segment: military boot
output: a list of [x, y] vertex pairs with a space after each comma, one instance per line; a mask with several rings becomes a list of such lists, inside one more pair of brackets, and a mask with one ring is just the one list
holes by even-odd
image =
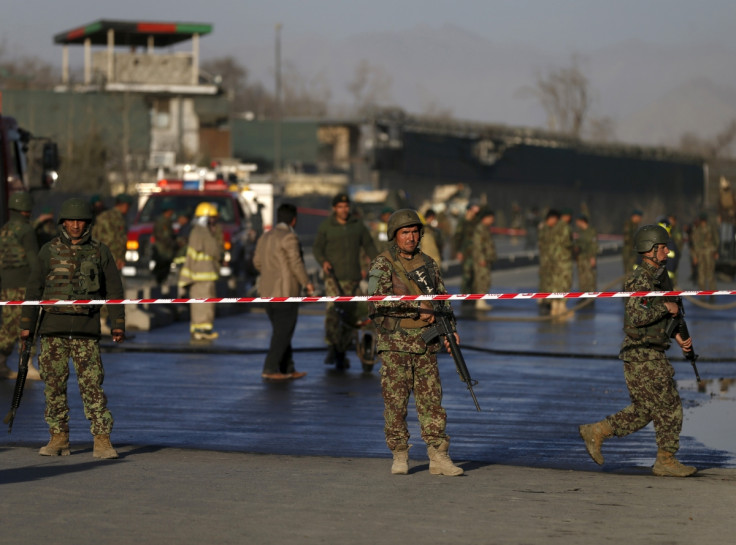
[[584, 441], [587, 451], [593, 460], [600, 466], [605, 462], [601, 451], [602, 444], [604, 440], [613, 436], [613, 430], [606, 419], [596, 423], [583, 425], [579, 426], [579, 434]]
[[93, 457], [104, 459], [113, 459], [118, 458], [118, 453], [113, 447], [110, 441], [110, 437], [108, 434], [94, 435]]
[[70, 451], [69, 436], [68, 432], [61, 432], [57, 433], [51, 432], [51, 438], [48, 444], [40, 448], [39, 454], [43, 456], [66, 456], [70, 455]]
[[393, 461], [391, 469], [391, 473], [395, 475], [404, 475], [408, 474], [409, 467], [408, 466], [408, 452], [411, 445], [402, 445], [391, 451], [393, 454]]
[[690, 476], [697, 472], [697, 468], [690, 466], [685, 466], [678, 461], [672, 453], [659, 449], [655, 463], [653, 467], [653, 474], [659, 476], [684, 477]]
[[454, 464], [448, 454], [449, 446], [449, 442], [446, 438], [437, 448], [430, 445], [427, 446], [427, 450], [430, 461], [429, 468], [431, 474], [438, 475], [458, 476], [464, 473], [463, 469], [455, 465]]

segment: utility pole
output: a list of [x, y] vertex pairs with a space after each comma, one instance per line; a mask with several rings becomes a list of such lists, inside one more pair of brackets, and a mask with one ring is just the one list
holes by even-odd
[[277, 23], [275, 27], [275, 108], [274, 131], [274, 181], [279, 182], [281, 171], [281, 158], [282, 146], [281, 137], [282, 111], [281, 88], [281, 33], [282, 23]]

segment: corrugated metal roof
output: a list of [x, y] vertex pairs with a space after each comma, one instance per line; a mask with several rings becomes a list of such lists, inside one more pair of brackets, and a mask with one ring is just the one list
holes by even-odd
[[94, 45], [107, 45], [108, 30], [114, 30], [116, 46], [147, 46], [149, 37], [154, 37], [154, 46], [163, 47], [190, 40], [194, 34], [203, 35], [212, 32], [213, 25], [205, 23], [108, 20], [102, 19], [76, 28], [59, 33], [54, 36], [54, 44], [83, 44], [87, 38]]

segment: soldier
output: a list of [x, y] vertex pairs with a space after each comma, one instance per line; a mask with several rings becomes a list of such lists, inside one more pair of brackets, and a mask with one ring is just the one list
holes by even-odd
[[[550, 209], [547, 213], [544, 221], [540, 227], [538, 232], [539, 262], [539, 293], [548, 293], [552, 291], [551, 287], [550, 278], [552, 267], [552, 248], [551, 244], [553, 231], [559, 221], [560, 213], [554, 209]], [[548, 310], [550, 305], [549, 300], [539, 299], [538, 303], [543, 310]]]
[[[100, 332], [99, 306], [54, 305], [45, 308], [40, 324], [41, 349], [39, 359], [40, 372], [45, 384], [44, 392], [46, 401], [45, 417], [51, 436], [49, 443], [40, 449], [39, 454], [47, 456], [69, 455], [69, 409], [67, 401], [67, 384], [69, 376], [69, 358], [73, 360], [86, 418], [91, 421], [90, 429], [94, 439], [93, 456], [99, 458], [118, 458], [117, 453], [110, 442], [113, 421], [102, 386], [104, 375], [99, 346]], [[89, 204], [83, 199], [74, 198], [63, 202], [60, 212], [60, 234], [41, 248], [27, 285], [26, 300], [120, 299], [124, 297], [121, 277], [109, 248], [91, 237], [90, 230], [93, 215]], [[125, 325], [123, 305], [112, 305], [109, 312], [112, 323], [112, 337], [114, 342], [123, 342]], [[21, 320], [21, 338], [26, 339], [33, 335], [39, 308], [35, 306], [24, 306]]]
[[[568, 221], [563, 221], [563, 213], [560, 218], [550, 230], [547, 242], [549, 249], [548, 275], [549, 288], [550, 292], [570, 292], [572, 285], [572, 249], [573, 245], [571, 228]], [[550, 312], [552, 316], [562, 317], [567, 313], [565, 299], [552, 299], [550, 303]]]
[[425, 236], [429, 231], [433, 236], [438, 249], [440, 260], [436, 260], [441, 267], [441, 261], [444, 257], [444, 249], [445, 243], [444, 235], [440, 227], [439, 219], [435, 210], [430, 208], [424, 213], [425, 225]]
[[99, 215], [106, 210], [105, 205], [100, 194], [95, 194], [90, 197], [89, 203], [93, 213], [93, 221], [96, 220]]
[[[664, 354], [671, 344], [666, 331], [667, 321], [680, 312], [677, 303], [666, 297], [630, 297], [626, 302], [624, 321], [625, 336], [619, 356], [624, 362], [624, 374], [632, 403], [627, 407], [597, 423], [579, 426], [579, 432], [592, 459], [601, 466], [604, 460], [601, 451], [602, 441], [615, 435], [621, 437], [642, 429], [651, 421], [654, 425], [658, 453], [653, 469], [654, 475], [683, 477], [695, 474], [696, 468], [682, 465], [674, 456], [678, 449], [683, 415], [682, 406], [674, 378], [675, 371]], [[672, 291], [672, 285], [665, 271], [669, 237], [665, 229], [657, 225], [645, 225], [635, 235], [634, 248], [642, 257], [642, 264], [628, 276], [624, 286], [626, 292]], [[685, 341], [677, 332], [674, 337], [684, 352], [692, 351], [692, 338]]]
[[[180, 288], [188, 287], [190, 298], [214, 298], [216, 294], [216, 282], [219, 278], [219, 271], [224, 253], [224, 245], [218, 223], [219, 215], [216, 205], [208, 202], [201, 202], [195, 210], [195, 217], [188, 241], [185, 259], [181, 270], [178, 284]], [[220, 336], [214, 329], [215, 303], [195, 303], [191, 305], [190, 322], [190, 334], [192, 340], [215, 340]]]
[[382, 208], [379, 218], [379, 221], [375, 223], [371, 233], [377, 252], [380, 252], [386, 249], [390, 246], [387, 236], [387, 224], [388, 220], [395, 210], [387, 206]]
[[[376, 326], [379, 334], [377, 347], [383, 363], [380, 372], [384, 404], [385, 432], [386, 442], [393, 455], [392, 474], [408, 474], [409, 433], [406, 422], [408, 400], [413, 390], [423, 439], [427, 445], [431, 474], [460, 476], [464, 470], [454, 465], [448, 454], [449, 438], [446, 434], [446, 413], [442, 405], [442, 392], [436, 354], [441, 347], [438, 338], [428, 344], [422, 338], [422, 333], [436, 320], [431, 302], [375, 302]], [[438, 294], [447, 294], [437, 264], [419, 249], [423, 228], [421, 220], [415, 210], [403, 209], [395, 212], [389, 222], [388, 233], [393, 245], [374, 260], [369, 275], [369, 295], [396, 295], [421, 294], [422, 290], [413, 278], [411, 272], [423, 268]], [[444, 310], [451, 313], [450, 305], [443, 301]]]
[[[347, 194], [338, 194], [332, 200], [333, 214], [320, 225], [313, 247], [314, 256], [322, 268], [325, 280], [325, 288], [327, 296], [337, 296], [341, 294], [349, 296], [358, 294], [360, 281], [363, 277], [360, 259], [361, 248], [370, 259], [376, 258], [377, 252], [369, 231], [362, 222], [351, 214], [351, 203]], [[325, 337], [329, 352], [324, 360], [325, 364], [335, 364], [338, 369], [344, 369], [350, 366], [345, 354], [351, 344], [358, 320], [356, 305], [352, 303], [327, 304], [325, 323]]]
[[127, 239], [127, 233], [126, 216], [132, 204], [132, 196], [125, 194], [119, 194], [115, 199], [115, 204], [112, 208], [100, 213], [97, 217], [92, 228], [92, 238], [108, 246], [114, 257], [119, 271], [123, 268], [125, 261], [125, 255]]
[[[115, 204], [112, 208], [105, 210], [94, 216], [92, 226], [92, 238], [106, 245], [112, 253], [118, 270], [122, 270], [125, 263], [125, 256], [127, 241], [127, 233], [126, 216], [132, 204], [132, 196], [125, 194], [119, 194], [115, 199]], [[100, 311], [101, 331], [104, 335], [109, 335], [111, 329], [108, 325], [108, 309], [105, 305]]]
[[597, 290], [597, 258], [598, 250], [597, 231], [589, 224], [589, 220], [586, 215], [582, 214], [576, 218], [577, 236], [574, 254], [575, 252], [578, 275], [579, 290], [585, 292], [593, 292]]
[[473, 263], [472, 240], [474, 231], [477, 224], [477, 215], [480, 210], [480, 206], [476, 203], [469, 203], [466, 209], [465, 216], [458, 222], [453, 239], [457, 260], [462, 264], [462, 276], [460, 290], [463, 294], [472, 292], [473, 284]]
[[624, 271], [624, 275], [628, 276], [634, 269], [637, 263], [638, 255], [634, 250], [634, 238], [635, 234], [639, 228], [643, 214], [641, 210], [636, 209], [632, 211], [629, 219], [625, 223], [623, 231], [623, 240], [622, 255]]
[[715, 228], [709, 223], [707, 213], [704, 212], [699, 215], [699, 220], [693, 228], [691, 233], [693, 256], [692, 255], [693, 263], [697, 268], [697, 282], [699, 290], [716, 290], [715, 275], [715, 265], [718, 258], [718, 250], [720, 242], [719, 236]]
[[161, 206], [161, 213], [157, 218], [154, 224], [152, 234], [154, 242], [154, 260], [155, 264], [152, 272], [158, 285], [162, 285], [168, 277], [171, 269], [171, 265], [177, 252], [178, 246], [172, 223], [172, 218], [175, 211], [173, 204], [170, 200], [164, 199]]
[[[38, 247], [35, 233], [29, 222], [33, 204], [30, 194], [21, 192], [11, 194], [8, 205], [9, 211], [9, 220], [0, 231], [0, 298], [5, 301], [19, 301], [25, 298], [27, 280], [38, 256]], [[0, 378], [14, 379], [18, 374], [7, 366], [7, 359], [17, 342], [21, 313], [21, 306], [2, 306], [2, 324], [0, 328]], [[41, 380], [38, 370], [29, 361], [28, 379]]]
[[[495, 244], [491, 232], [491, 228], [495, 220], [495, 215], [493, 211], [489, 209], [484, 209], [478, 214], [479, 222], [474, 232], [472, 241], [473, 253], [473, 293], [488, 293], [491, 286], [491, 268], [497, 257]], [[492, 307], [484, 300], [481, 299], [476, 301], [476, 310], [485, 311], [489, 311]]]
[[[429, 256], [441, 267], [441, 261], [442, 261], [440, 249], [435, 234], [437, 232], [430, 227], [425, 217], [420, 212], [418, 215], [423, 224], [422, 251]], [[386, 248], [387, 250], [390, 245]]]
[[58, 228], [55, 221], [53, 212], [50, 207], [44, 207], [41, 214], [34, 220], [33, 225], [39, 248], [56, 236], [58, 232]]

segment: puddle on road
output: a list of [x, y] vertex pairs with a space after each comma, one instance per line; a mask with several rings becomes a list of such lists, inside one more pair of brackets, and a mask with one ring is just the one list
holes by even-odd
[[707, 396], [704, 400], [700, 401], [694, 406], [685, 408], [682, 435], [689, 436], [710, 448], [729, 452], [736, 459], [736, 386], [736, 378], [706, 379], [699, 384], [694, 380], [677, 381], [681, 394], [688, 391]]

